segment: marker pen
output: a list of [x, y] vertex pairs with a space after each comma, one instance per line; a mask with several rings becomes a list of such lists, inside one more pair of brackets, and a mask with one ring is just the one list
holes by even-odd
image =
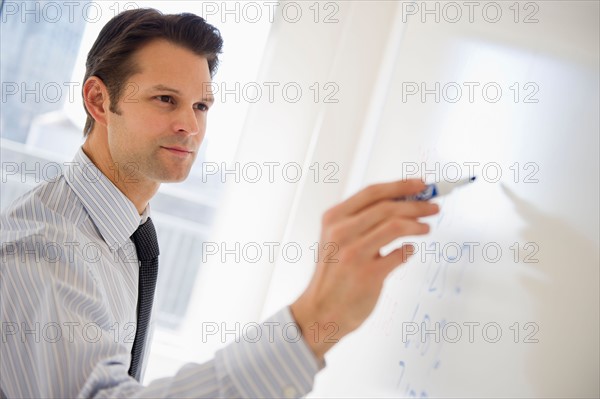
[[466, 185], [474, 181], [477, 178], [474, 176], [469, 178], [465, 179], [458, 180], [457, 182], [449, 182], [443, 181], [438, 183], [428, 184], [426, 188], [421, 192], [415, 195], [410, 196], [406, 197], [402, 197], [396, 198], [396, 200], [411, 201], [425, 201], [436, 197], [441, 196], [448, 194], [453, 190], [458, 187]]

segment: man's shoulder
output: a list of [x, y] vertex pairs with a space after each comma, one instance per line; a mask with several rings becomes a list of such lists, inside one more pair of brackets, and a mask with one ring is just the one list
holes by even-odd
[[1, 213], [0, 217], [1, 231], [0, 238], [1, 243], [29, 240], [33, 237], [52, 239], [76, 234], [78, 226], [87, 218], [87, 214], [77, 197], [68, 186], [64, 176], [60, 176], [53, 180], [43, 182], [18, 198]]

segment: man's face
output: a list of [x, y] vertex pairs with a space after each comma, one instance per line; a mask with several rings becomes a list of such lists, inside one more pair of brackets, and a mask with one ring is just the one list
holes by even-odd
[[187, 177], [196, 157], [205, 133], [208, 107], [212, 106], [212, 94], [210, 90], [211, 79], [207, 60], [184, 48], [163, 40], [156, 40], [147, 44], [134, 54], [133, 58], [140, 71], [129, 78], [125, 84], [123, 94], [117, 105], [120, 114], [109, 112], [107, 118], [108, 146], [115, 168], [126, 174], [125, 178], [157, 183], [182, 181]]

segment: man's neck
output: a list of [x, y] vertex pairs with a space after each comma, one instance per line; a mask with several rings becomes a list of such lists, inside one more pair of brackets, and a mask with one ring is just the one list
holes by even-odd
[[[107, 143], [98, 142], [102, 140], [101, 134], [92, 132], [88, 136], [82, 147], [83, 151], [94, 164], [135, 206], [139, 214], [142, 215], [150, 200], [157, 193], [160, 184], [146, 179], [139, 175], [131, 176], [131, 171], [123, 169], [123, 165], [113, 160], [108, 149]], [[126, 175], [128, 178], [121, 178]]]

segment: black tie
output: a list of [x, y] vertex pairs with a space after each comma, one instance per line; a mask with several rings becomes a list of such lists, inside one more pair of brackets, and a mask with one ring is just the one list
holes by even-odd
[[140, 225], [131, 237], [132, 240], [135, 245], [138, 258], [140, 263], [139, 272], [139, 284], [137, 308], [138, 312], [136, 332], [132, 350], [132, 358], [129, 373], [134, 378], [139, 381], [141, 374], [141, 367], [144, 349], [151, 312], [158, 271], [158, 261], [159, 249], [156, 232], [153, 223], [149, 217], [144, 224]]

